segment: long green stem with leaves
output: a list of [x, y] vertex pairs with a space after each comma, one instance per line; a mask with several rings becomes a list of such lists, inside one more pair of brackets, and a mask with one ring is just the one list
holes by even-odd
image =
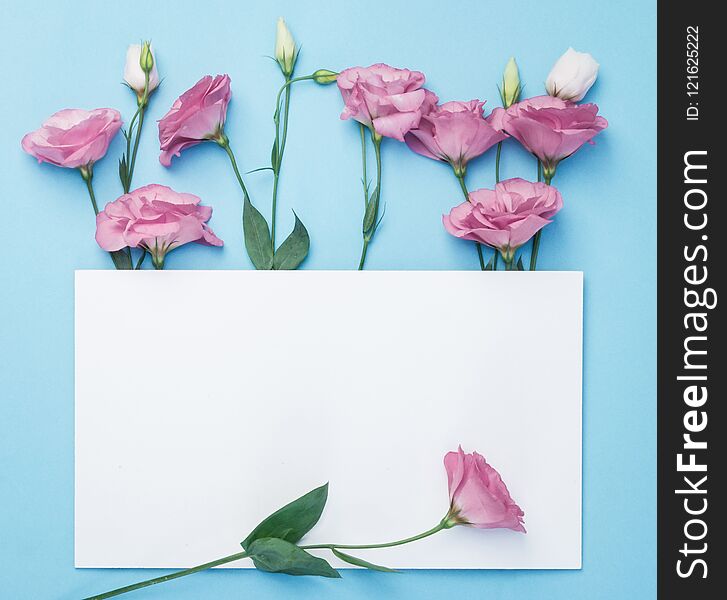
[[[271, 222], [271, 241], [273, 252], [275, 251], [275, 240], [278, 192], [280, 173], [287, 138], [290, 103], [291, 87], [290, 83], [292, 80], [290, 76], [286, 76], [286, 84], [279, 90], [276, 100], [276, 109], [274, 114], [275, 130], [275, 141], [274, 150], [272, 158], [273, 180]], [[281, 93], [285, 94], [283, 101], [283, 111], [282, 134], [281, 132], [280, 111]]]
[[[468, 202], [470, 202], [469, 193], [465, 181], [463, 173], [454, 172], [458, 180], [465, 199]], [[486, 267], [481, 244], [478, 242], [474, 242], [477, 250], [480, 267], [482, 271], [486, 271]]]
[[239, 560], [249, 556], [245, 551], [234, 554], [184, 570], [166, 575], [147, 580], [120, 588], [98, 595], [89, 597], [83, 600], [103, 600], [117, 596], [140, 589], [186, 576]]
[[[249, 557], [248, 553], [244, 551], [187, 569], [166, 575], [154, 578], [120, 588], [98, 595], [90, 597], [83, 600], [103, 600], [154, 585], [176, 579]], [[333, 551], [338, 550], [358, 550], [379, 549], [400, 546], [426, 538], [446, 529], [452, 528], [455, 524], [448, 515], [432, 528], [419, 534], [395, 541], [373, 544], [346, 544], [330, 543], [303, 545], [299, 546], [302, 550], [329, 550]]]

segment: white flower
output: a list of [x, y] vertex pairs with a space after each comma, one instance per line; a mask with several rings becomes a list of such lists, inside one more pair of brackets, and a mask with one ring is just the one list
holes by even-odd
[[275, 58], [284, 74], [289, 77], [292, 74], [296, 58], [296, 46], [292, 35], [286, 24], [284, 19], [280, 17], [277, 22], [277, 31], [275, 47]]
[[[124, 81], [140, 96], [143, 94], [145, 85], [145, 72], [140, 63], [143, 45], [138, 44], [133, 44], [128, 47], [126, 57], [126, 61], [124, 69]], [[148, 47], [153, 63], [149, 75], [149, 94], [159, 85], [159, 77], [156, 64], [156, 60], [154, 56], [153, 48], [150, 44]]]
[[547, 78], [545, 86], [549, 95], [557, 97], [567, 101], [581, 101], [597, 78], [599, 65], [590, 54], [576, 51], [570, 47], [556, 62]]

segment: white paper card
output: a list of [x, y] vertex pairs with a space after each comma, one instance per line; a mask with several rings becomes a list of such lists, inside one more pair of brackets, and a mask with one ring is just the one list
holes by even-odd
[[80, 271], [76, 273], [76, 437], [75, 566], [80, 567], [187, 567], [239, 551], [239, 542], [267, 514], [322, 483], [330, 481], [329, 501], [323, 516], [306, 542], [379, 543], [419, 533], [437, 524], [449, 509], [443, 455], [461, 444], [466, 451], [478, 450], [501, 474], [516, 502], [524, 509], [527, 533], [457, 527], [404, 547], [357, 553], [364, 558], [395, 568], [575, 569], [581, 566], [582, 273], [569, 272], [504, 273], [430, 272]]

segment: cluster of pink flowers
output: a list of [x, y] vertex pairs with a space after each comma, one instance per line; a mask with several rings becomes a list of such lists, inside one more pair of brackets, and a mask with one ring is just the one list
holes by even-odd
[[[96, 217], [96, 239], [100, 247], [110, 252], [117, 269], [133, 269], [131, 248], [140, 248], [142, 252], [136, 268], [140, 267], [146, 255], [150, 255], [154, 268], [162, 269], [167, 252], [191, 242], [220, 247], [224, 244], [207, 225], [213, 210], [209, 207], [200, 205], [201, 199], [191, 194], [179, 193], [166, 186], [152, 184], [130, 191], [143, 113], [154, 90], [158, 87], [160, 81], [151, 43], [146, 42], [140, 45], [129, 45], [124, 72], [125, 83], [136, 93], [138, 109], [126, 133], [127, 151], [120, 162], [120, 178], [125, 193], [99, 211], [92, 183], [94, 164], [105, 156], [113, 139], [122, 127], [121, 115], [117, 110], [109, 108], [60, 110], [45, 121], [40, 128], [24, 136], [21, 143], [23, 149], [39, 161], [65, 168], [78, 170], [86, 182]], [[161, 163], [169, 165], [172, 155], [178, 155], [182, 149], [214, 134], [224, 122], [226, 107], [230, 97], [229, 77], [205, 78], [174, 105], [160, 125]], [[137, 139], [133, 153], [131, 142], [134, 131]]]
[[[506, 69], [501, 91], [504, 107], [495, 108], [487, 117], [483, 113], [484, 102], [476, 100], [438, 104], [437, 95], [423, 87], [426, 79], [421, 72], [394, 68], [384, 64], [346, 69], [339, 75], [338, 84], [345, 106], [340, 118], [354, 119], [370, 130], [375, 140], [387, 137], [406, 142], [409, 148], [421, 155], [450, 165], [465, 194], [465, 201], [443, 217], [445, 229], [454, 236], [490, 246], [501, 254], [508, 268], [513, 268], [516, 251], [541, 230], [562, 207], [561, 195], [550, 183], [560, 162], [573, 154], [608, 125], [595, 104], [576, 104], [595, 82], [599, 65], [589, 55], [569, 49], [558, 61], [548, 77], [547, 86], [550, 95], [533, 97], [518, 102], [521, 86], [516, 64], [512, 58]], [[545, 183], [533, 183], [518, 179], [499, 182], [499, 154], [498, 150], [497, 184], [494, 189], [466, 190], [465, 177], [468, 163], [511, 136], [539, 160]], [[535, 264], [535, 257], [531, 257], [531, 269]]]
[[[348, 68], [338, 73], [322, 68], [304, 77], [292, 77], [299, 50], [283, 19], [278, 21], [275, 58], [285, 79], [275, 106], [275, 140], [269, 170], [273, 172], [271, 223], [253, 206], [224, 128], [232, 95], [229, 75], [204, 76], [178, 98], [158, 123], [161, 165], [167, 166], [186, 149], [206, 141], [214, 142], [226, 151], [244, 196], [243, 225], [248, 256], [257, 269], [297, 268], [308, 253], [309, 233], [298, 218], [292, 234], [278, 247], [275, 241], [278, 180], [286, 141], [290, 84], [307, 79], [323, 85], [336, 82], [345, 106], [339, 118], [359, 122], [362, 134], [365, 206], [362, 224], [363, 244], [359, 268], [363, 269], [368, 249], [380, 222], [382, 170], [381, 143], [387, 137], [404, 143], [415, 153], [450, 166], [465, 200], [442, 217], [445, 230], [455, 237], [476, 242], [481, 269], [497, 269], [497, 257], [502, 256], [507, 269], [524, 268], [517, 251], [534, 238], [529, 268], [535, 269], [541, 231], [564, 205], [560, 193], [550, 185], [560, 163], [571, 156], [609, 125], [594, 103], [580, 103], [596, 80], [599, 66], [590, 55], [569, 49], [556, 63], [545, 81], [548, 94], [520, 100], [522, 85], [514, 58], [507, 63], [501, 87], [502, 106], [485, 114], [485, 102], [478, 99], [440, 103], [438, 95], [427, 88], [423, 72], [392, 67], [384, 63]], [[99, 212], [92, 186], [93, 165], [103, 157], [123, 124], [119, 112], [111, 108], [61, 110], [21, 140], [23, 149], [40, 161], [81, 171], [97, 216], [97, 241], [111, 253], [117, 268], [132, 268], [131, 249], [142, 248], [139, 267], [148, 253], [155, 268], [162, 268], [167, 251], [193, 241], [222, 246], [206, 224], [212, 209], [201, 207], [198, 198], [157, 185], [130, 190], [144, 112], [160, 78], [150, 42], [129, 47], [123, 78], [136, 95], [138, 109], [124, 134], [127, 144], [118, 169], [124, 193]], [[503, 142], [511, 138], [537, 158], [541, 183], [515, 178], [500, 182], [499, 161]], [[466, 182], [468, 164], [497, 145], [495, 186], [469, 191]], [[376, 183], [370, 188], [366, 168], [367, 130], [376, 153]], [[495, 250], [487, 267], [483, 257], [482, 244]]]

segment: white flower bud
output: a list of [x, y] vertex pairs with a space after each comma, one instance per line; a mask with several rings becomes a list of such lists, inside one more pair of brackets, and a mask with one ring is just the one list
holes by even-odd
[[590, 54], [578, 52], [570, 47], [556, 62], [547, 78], [545, 86], [548, 94], [569, 101], [581, 101], [597, 78], [599, 65]]
[[[142, 52], [143, 46], [140, 44], [132, 44], [127, 48], [126, 61], [124, 71], [124, 80], [139, 96], [143, 95], [145, 86], [146, 76], [145, 71], [141, 64]], [[150, 55], [152, 64], [149, 74], [149, 94], [158, 87], [160, 81], [157, 69], [156, 60], [154, 56], [153, 48], [150, 44], [144, 43], [144, 59], [148, 62]]]
[[275, 47], [275, 58], [284, 74], [289, 77], [293, 71], [296, 58], [296, 46], [292, 35], [286, 24], [284, 19], [280, 17], [277, 22], [277, 31]]

